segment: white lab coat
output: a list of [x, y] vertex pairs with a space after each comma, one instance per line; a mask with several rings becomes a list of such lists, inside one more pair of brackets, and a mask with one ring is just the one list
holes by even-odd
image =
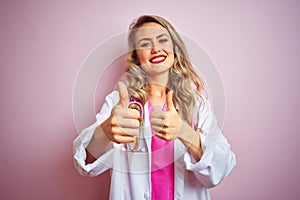
[[[73, 144], [74, 160], [75, 166], [81, 175], [91, 176], [95, 176], [111, 168], [111, 177], [110, 200], [132, 200], [151, 199], [151, 156], [149, 148], [151, 148], [151, 132], [148, 108], [147, 103], [144, 107], [145, 112], [144, 127], [144, 135], [145, 139], [142, 140], [142, 152], [133, 153], [126, 151], [125, 145], [110, 142], [109, 149], [94, 162], [90, 164], [85, 164], [86, 154], [85, 148], [89, 143], [92, 137], [96, 127], [108, 118], [114, 105], [119, 101], [119, 96], [118, 91], [114, 91], [106, 97], [105, 102], [100, 111], [96, 116], [97, 121], [86, 129], [82, 130], [79, 136], [75, 139]], [[198, 102], [194, 116], [194, 120], [199, 128], [203, 129], [203, 133], [198, 132], [200, 135], [203, 154], [199, 162], [195, 162], [192, 155], [188, 152], [183, 144], [177, 138], [174, 142], [175, 176], [175, 188], [174, 199], [179, 200], [210, 200], [208, 188], [218, 185], [223, 180], [226, 178], [236, 165], [236, 159], [234, 153], [230, 150], [230, 146], [218, 127], [215, 115], [213, 113], [209, 101], [205, 100], [203, 105]]]

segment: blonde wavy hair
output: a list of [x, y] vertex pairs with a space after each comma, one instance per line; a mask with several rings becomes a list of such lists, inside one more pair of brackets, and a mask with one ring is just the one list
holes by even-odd
[[174, 92], [173, 101], [178, 109], [178, 112], [182, 119], [191, 124], [193, 111], [196, 105], [196, 96], [199, 96], [202, 101], [200, 93], [205, 90], [204, 87], [204, 82], [196, 72], [192, 66], [184, 43], [174, 27], [166, 20], [159, 16], [145, 15], [138, 18], [136, 22], [131, 25], [128, 36], [128, 41], [129, 51], [127, 57], [127, 67], [125, 76], [130, 97], [140, 102], [144, 105], [148, 98], [149, 85], [147, 83], [147, 75], [139, 65], [137, 55], [136, 53], [135, 36], [136, 31], [145, 23], [152, 22], [159, 24], [167, 30], [172, 38], [174, 57], [174, 64], [170, 69], [170, 73], [167, 88], [167, 92], [172, 89]]

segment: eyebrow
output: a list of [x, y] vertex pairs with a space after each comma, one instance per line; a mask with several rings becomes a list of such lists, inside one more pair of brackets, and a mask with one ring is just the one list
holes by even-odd
[[[169, 38], [169, 35], [168, 35], [164, 33], [159, 35], [155, 38], [158, 39], [162, 37], [165, 36]], [[141, 41], [145, 40], [148, 41], [151, 41], [151, 38], [143, 38], [139, 40], [138, 43], [138, 45]]]

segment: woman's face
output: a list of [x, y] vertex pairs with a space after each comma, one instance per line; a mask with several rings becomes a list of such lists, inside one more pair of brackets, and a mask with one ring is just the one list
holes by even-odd
[[149, 22], [142, 25], [137, 31], [135, 36], [135, 40], [136, 50], [138, 61], [145, 72], [149, 75], [153, 76], [162, 74], [168, 72], [174, 63], [173, 44], [171, 37], [168, 31], [163, 27], [159, 24], [153, 22]]

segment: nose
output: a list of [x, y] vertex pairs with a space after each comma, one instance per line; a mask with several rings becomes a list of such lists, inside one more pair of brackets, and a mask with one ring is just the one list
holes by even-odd
[[155, 42], [153, 42], [152, 46], [151, 53], [154, 54], [160, 51], [161, 51], [161, 49], [159, 45], [160, 44], [158, 44]]

